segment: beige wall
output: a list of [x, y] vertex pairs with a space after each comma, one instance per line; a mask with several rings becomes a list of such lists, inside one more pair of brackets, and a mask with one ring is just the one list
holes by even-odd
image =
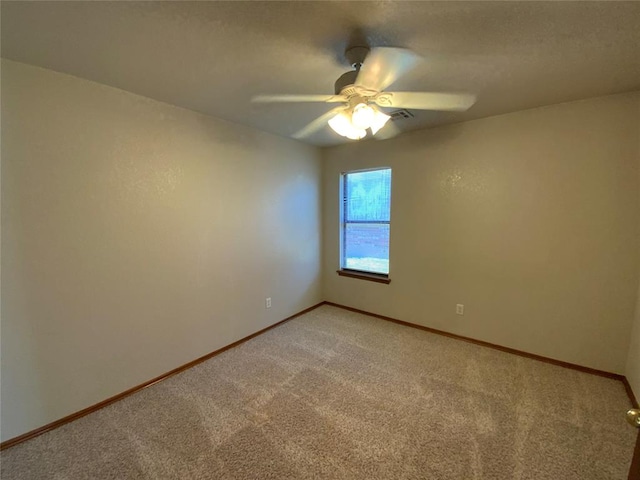
[[[640, 95], [636, 93], [546, 107], [424, 131], [413, 132], [387, 141], [353, 143], [324, 151], [323, 289], [326, 300], [549, 357], [618, 373], [624, 373], [638, 285], [639, 246], [638, 201], [638, 144]], [[336, 275], [339, 264], [338, 178], [341, 171], [391, 165], [393, 169], [390, 262], [390, 286]], [[455, 315], [455, 303], [465, 304], [465, 316]]]
[[631, 334], [631, 339], [625, 374], [634, 392], [636, 399], [640, 402], [640, 287], [638, 293], [634, 324]]
[[[625, 375], [634, 392], [636, 399], [640, 402], [640, 284], [638, 287], [637, 301], [633, 326], [630, 337], [630, 343]], [[638, 163], [640, 166], [640, 136], [639, 134], [638, 153]], [[638, 207], [638, 215], [640, 218], [640, 201]], [[638, 114], [640, 117], [640, 103], [638, 106]], [[640, 123], [637, 128], [640, 130]], [[638, 247], [640, 250], [640, 241]], [[639, 182], [640, 184], [640, 175]]]
[[[252, 333], [320, 301], [320, 162], [315, 148], [80, 79], [9, 61], [2, 61], [2, 386], [2, 437], [3, 441], [107, 398]], [[273, 308], [265, 310], [266, 296], [273, 298]]]

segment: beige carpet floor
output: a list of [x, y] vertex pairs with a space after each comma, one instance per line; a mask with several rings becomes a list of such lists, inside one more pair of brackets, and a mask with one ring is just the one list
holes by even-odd
[[2, 479], [214, 479], [518, 479], [553, 480], [626, 479], [635, 440], [635, 431], [625, 423], [624, 413], [631, 405], [620, 382], [558, 367], [376, 319], [325, 305], [193, 368], [86, 417], [0, 453]]

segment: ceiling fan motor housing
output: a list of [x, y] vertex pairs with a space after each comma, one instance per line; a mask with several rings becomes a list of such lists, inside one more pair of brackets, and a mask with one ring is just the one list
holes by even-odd
[[340, 76], [335, 83], [335, 94], [340, 95], [345, 88], [351, 85], [355, 84], [358, 73], [358, 69], [353, 71], [350, 71]]

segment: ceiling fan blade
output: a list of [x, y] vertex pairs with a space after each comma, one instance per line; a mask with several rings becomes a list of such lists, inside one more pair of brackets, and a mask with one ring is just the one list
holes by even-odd
[[347, 98], [340, 95], [298, 95], [279, 94], [275, 95], [259, 95], [252, 97], [251, 101], [257, 103], [289, 102], [323, 102], [332, 103], [345, 102]]
[[326, 126], [328, 121], [336, 115], [347, 108], [345, 106], [341, 106], [333, 109], [322, 115], [314, 120], [303, 128], [292, 135], [292, 137], [298, 139], [302, 139], [307, 137]]
[[476, 102], [476, 96], [472, 94], [442, 93], [425, 92], [384, 92], [374, 97], [374, 101], [378, 106], [430, 110], [453, 111], [464, 111], [470, 108]]
[[401, 76], [410, 70], [416, 65], [420, 58], [416, 54], [409, 50], [400, 48], [382, 47], [377, 47], [372, 49], [365, 59], [356, 79], [356, 85], [380, 92], [393, 83]]

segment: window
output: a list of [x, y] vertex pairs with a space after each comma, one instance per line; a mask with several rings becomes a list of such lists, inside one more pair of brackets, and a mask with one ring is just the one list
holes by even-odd
[[349, 276], [377, 277], [381, 281], [388, 284], [389, 262], [390, 213], [391, 186], [391, 168], [342, 173], [341, 186], [342, 192], [341, 231], [341, 269], [338, 273]]

